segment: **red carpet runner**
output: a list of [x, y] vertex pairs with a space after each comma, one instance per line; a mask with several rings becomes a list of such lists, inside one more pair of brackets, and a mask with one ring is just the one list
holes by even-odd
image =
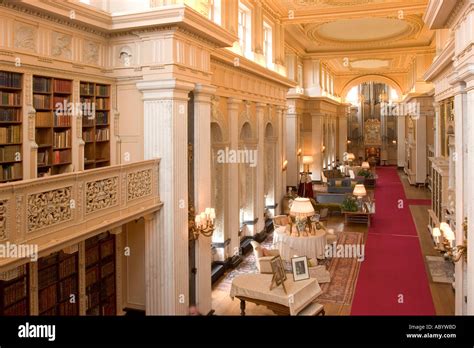
[[417, 233], [409, 207], [413, 200], [406, 199], [403, 187], [395, 167], [377, 167], [378, 176], [377, 185], [375, 190], [376, 212], [369, 230], [365, 250], [365, 259], [362, 263], [356, 287], [351, 313], [353, 315], [435, 315], [435, 311], [420, 245]]

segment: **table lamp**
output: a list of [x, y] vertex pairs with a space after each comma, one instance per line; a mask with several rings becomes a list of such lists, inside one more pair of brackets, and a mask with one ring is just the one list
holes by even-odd
[[348, 153], [347, 156], [347, 161], [350, 162], [354, 161], [355, 160], [355, 156], [354, 153]]
[[313, 162], [313, 157], [311, 156], [303, 156], [302, 160], [303, 162], [304, 169], [302, 170], [305, 172], [309, 172], [309, 167]]
[[353, 195], [357, 197], [359, 202], [359, 206], [361, 210], [362, 208], [362, 198], [367, 195], [367, 193], [364, 185], [362, 184], [356, 184], [353, 191]]
[[370, 165], [369, 162], [365, 161], [363, 162], [362, 163], [361, 168], [365, 170], [366, 170], [370, 169]]
[[[290, 209], [290, 216], [293, 216], [298, 219], [302, 219], [306, 218], [307, 220], [306, 222], [309, 229], [311, 232], [311, 224], [310, 217], [314, 215], [315, 213], [314, 209], [309, 198], [305, 198], [299, 197], [294, 200], [292, 205]], [[292, 230], [292, 227], [290, 224], [290, 234]], [[299, 232], [298, 230], [298, 234], [299, 236]]]

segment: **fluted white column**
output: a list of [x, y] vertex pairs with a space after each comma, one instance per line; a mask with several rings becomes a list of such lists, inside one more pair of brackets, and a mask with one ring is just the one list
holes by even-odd
[[322, 163], [323, 165], [324, 158], [321, 151], [323, 143], [323, 114], [319, 113], [312, 113], [311, 116], [312, 126], [311, 141], [311, 145], [313, 160], [311, 167], [312, 177], [313, 180], [321, 180], [321, 173], [323, 168]]
[[405, 165], [405, 154], [406, 156], [405, 147], [405, 116], [398, 116], [397, 119], [397, 139], [398, 137], [397, 144], [397, 163], [398, 167], [404, 167]]
[[265, 173], [264, 175], [265, 159], [265, 152], [264, 148], [265, 136], [265, 112], [267, 108], [267, 104], [261, 103], [257, 103], [256, 106], [257, 128], [258, 136], [257, 155], [256, 178], [256, 192], [254, 208], [254, 218], [258, 218], [257, 224], [255, 226], [254, 233], [258, 233], [263, 230], [265, 225], [264, 216], [265, 208], [264, 189]]
[[282, 199], [285, 194], [286, 188], [286, 174], [282, 170], [282, 166], [285, 159], [285, 137], [284, 126], [285, 124], [283, 116], [283, 112], [284, 108], [280, 106], [276, 106], [276, 117], [277, 121], [276, 123], [277, 127], [276, 132], [277, 139], [276, 148], [275, 178], [276, 181], [275, 186], [275, 204], [278, 204], [277, 211], [276, 209], [275, 214], [279, 211], [281, 211]]
[[161, 239], [158, 222], [158, 212], [144, 216], [145, 224], [145, 307], [147, 315], [157, 315], [162, 314], [163, 304], [164, 299], [160, 298], [163, 286], [162, 280], [161, 267], [160, 263], [162, 262], [161, 250], [162, 248], [160, 241]]
[[341, 162], [342, 160], [343, 162], [343, 156], [344, 152], [347, 152], [347, 107], [343, 107], [339, 114], [338, 121], [338, 145], [339, 143], [337, 156]]
[[[215, 92], [215, 88], [210, 86], [197, 85], [194, 91], [194, 149], [193, 153], [194, 157], [194, 192], [195, 208], [197, 213], [204, 211], [206, 207], [211, 207], [211, 136], [210, 132], [211, 112], [211, 95]], [[211, 237], [200, 236], [196, 245], [196, 257], [197, 279], [196, 289], [197, 305], [201, 313], [208, 313], [211, 309]]]
[[[227, 202], [228, 222], [227, 224], [229, 232], [228, 234], [231, 238], [230, 245], [230, 252], [234, 255], [238, 254], [240, 246], [239, 233], [240, 224], [239, 219], [239, 163], [227, 163], [228, 173], [227, 194], [226, 198]], [[238, 113], [241, 100], [230, 98], [228, 101], [228, 117], [230, 149], [237, 150], [239, 147], [239, 134]]]
[[187, 116], [188, 93], [195, 85], [173, 79], [156, 81], [146, 81], [137, 83], [138, 89], [142, 91], [144, 104], [144, 160], [157, 157], [161, 158], [159, 188], [160, 196], [163, 206], [159, 213], [158, 222], [152, 224], [158, 237], [150, 231], [146, 234], [151, 238], [151, 245], [147, 245], [148, 256], [156, 255], [155, 260], [150, 260], [149, 268], [153, 271], [147, 277], [154, 280], [159, 276], [159, 281], [150, 282], [147, 294], [151, 298], [146, 301], [150, 306], [147, 310], [149, 314], [187, 314], [189, 301], [188, 226], [188, 165]]
[[464, 206], [467, 206], [468, 231], [467, 233], [468, 239], [467, 243], [468, 247], [467, 256], [467, 287], [465, 295], [467, 296], [467, 315], [474, 315], [474, 233], [474, 204], [472, 204], [472, 197], [474, 197], [474, 182], [472, 179], [472, 173], [474, 173], [474, 159], [472, 158], [474, 153], [474, 119], [472, 116], [474, 113], [474, 77], [471, 76], [471, 79], [466, 87], [467, 95], [466, 111], [463, 115], [463, 120], [467, 120], [466, 134], [468, 135], [464, 141], [467, 145], [467, 152], [463, 153], [465, 163], [467, 166], [467, 173], [469, 173], [469, 180], [466, 181], [467, 190], [463, 191], [465, 192]]
[[298, 174], [299, 170], [298, 165], [298, 156], [297, 158], [299, 132], [298, 117], [296, 110], [296, 108], [291, 104], [285, 117], [286, 139], [286, 158], [288, 162], [288, 166], [286, 172], [286, 184], [289, 186], [297, 186], [298, 182]]

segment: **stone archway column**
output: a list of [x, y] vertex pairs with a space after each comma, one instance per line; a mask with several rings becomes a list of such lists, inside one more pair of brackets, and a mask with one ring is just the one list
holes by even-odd
[[188, 144], [187, 130], [188, 126], [187, 117], [188, 94], [194, 88], [194, 84], [174, 79], [146, 81], [137, 83], [137, 88], [143, 93], [144, 113], [144, 159], [161, 158], [159, 188], [160, 196], [163, 206], [155, 219], [146, 224], [147, 243], [146, 248], [147, 305], [146, 310], [148, 315], [182, 315], [187, 314], [189, 302], [188, 225]]
[[[194, 197], [196, 213], [204, 211], [207, 207], [211, 207], [211, 136], [210, 132], [211, 120], [211, 97], [215, 92], [216, 88], [211, 86], [206, 86], [198, 84], [194, 91], [194, 149], [193, 153], [194, 157]], [[196, 266], [197, 270], [196, 289], [197, 305], [201, 313], [206, 314], [210, 312], [212, 304], [211, 297], [211, 237], [200, 236], [196, 244]]]

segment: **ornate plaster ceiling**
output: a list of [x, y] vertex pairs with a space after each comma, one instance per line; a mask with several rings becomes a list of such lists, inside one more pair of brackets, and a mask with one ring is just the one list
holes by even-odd
[[308, 30], [308, 36], [314, 40], [321, 39], [338, 42], [353, 42], [381, 40], [397, 37], [410, 32], [410, 25], [405, 21], [399, 19], [389, 18], [360, 18], [356, 19], [346, 19], [325, 23]]
[[351, 68], [354, 69], [378, 69], [389, 68], [390, 66], [391, 60], [385, 59], [358, 59], [360, 60], [355, 60], [349, 63]]

